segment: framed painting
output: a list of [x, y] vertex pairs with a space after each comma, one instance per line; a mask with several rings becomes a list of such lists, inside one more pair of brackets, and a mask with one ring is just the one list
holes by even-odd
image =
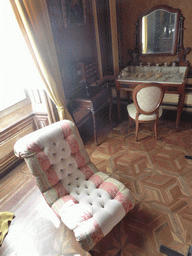
[[82, 25], [86, 23], [85, 5], [85, 1], [87, 0], [61, 0], [61, 4], [63, 17], [64, 23], [65, 28], [70, 27], [74, 27]]

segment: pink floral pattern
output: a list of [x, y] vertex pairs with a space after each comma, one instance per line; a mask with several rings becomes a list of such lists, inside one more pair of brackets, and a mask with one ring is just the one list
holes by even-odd
[[78, 166], [78, 168], [79, 168], [83, 167], [86, 163], [86, 160], [82, 153], [79, 151], [78, 152], [72, 155], [76, 161]]
[[119, 190], [119, 188], [114, 184], [110, 182], [106, 182], [106, 181], [102, 183], [99, 187], [99, 188], [104, 190], [108, 192], [110, 194], [111, 198], [115, 198], [116, 195]]
[[70, 124], [70, 123], [65, 122], [64, 124], [61, 124], [61, 127], [63, 132], [64, 138], [68, 137], [71, 133], [72, 135], [72, 128]]
[[87, 165], [86, 165], [81, 168], [80, 169], [80, 170], [84, 175], [87, 181], [94, 173], [91, 168]]
[[74, 197], [70, 195], [67, 195], [62, 198], [62, 199], [64, 203], [65, 203], [71, 200], [73, 203], [73, 204], [77, 204], [78, 202]]
[[61, 182], [57, 182], [57, 183], [54, 187], [54, 189], [56, 192], [59, 198], [63, 197], [68, 194], [67, 190], [65, 188], [62, 184]]
[[46, 154], [42, 151], [40, 151], [37, 155], [37, 157], [39, 164], [44, 172], [45, 171], [50, 167], [50, 164], [51, 166], [49, 159]]
[[101, 185], [99, 184], [102, 184], [103, 180], [102, 177], [101, 177], [97, 174], [95, 174], [91, 176], [89, 180], [93, 182], [97, 188]]
[[83, 215], [82, 217], [81, 215], [82, 220], [84, 221], [93, 217], [89, 211], [85, 211]]
[[27, 147], [28, 151], [37, 152], [41, 151], [42, 150], [40, 146], [36, 143], [35, 142], [31, 142], [31, 143], [27, 145]]
[[98, 243], [104, 236], [102, 231], [99, 225], [95, 219], [93, 223], [93, 228], [92, 232], [91, 237], [94, 242], [94, 244]]
[[47, 171], [46, 169], [46, 173], [45, 171], [48, 180], [51, 186], [57, 185], [56, 184], [59, 180], [59, 179], [53, 167], [51, 166]]
[[126, 195], [120, 192], [119, 192], [115, 198], [115, 200], [119, 201], [122, 205], [125, 211], [125, 213], [128, 213], [131, 209], [132, 211], [133, 205], [129, 197]]
[[66, 139], [66, 140], [70, 147], [72, 155], [73, 154], [74, 154], [78, 152], [79, 150], [79, 145], [77, 140], [75, 136], [73, 135], [69, 135]]
[[81, 246], [84, 250], [88, 251], [104, 237], [102, 230], [97, 222], [97, 221], [92, 218], [88, 220], [89, 224], [86, 229], [83, 230], [76, 238], [76, 239]]

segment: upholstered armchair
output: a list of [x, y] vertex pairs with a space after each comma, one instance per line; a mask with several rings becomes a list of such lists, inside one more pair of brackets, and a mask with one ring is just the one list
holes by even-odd
[[37, 184], [49, 206], [61, 219], [66, 226], [73, 231], [77, 241], [84, 250], [88, 251], [106, 235], [110, 232], [115, 225], [134, 207], [134, 199], [129, 189], [123, 184], [117, 180], [110, 178], [107, 174], [100, 172], [94, 164], [90, 160], [90, 158], [85, 149], [76, 127], [71, 121], [63, 120], [36, 131], [18, 140], [14, 147], [15, 154], [19, 157], [24, 158], [28, 166], [32, 173], [36, 178]]

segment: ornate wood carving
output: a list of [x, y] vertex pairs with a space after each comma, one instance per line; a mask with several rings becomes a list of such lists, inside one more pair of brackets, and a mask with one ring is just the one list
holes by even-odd
[[191, 64], [186, 60], [186, 56], [191, 50], [191, 48], [189, 47], [184, 48], [183, 43], [183, 39], [184, 23], [184, 18], [181, 14], [179, 22], [178, 37], [177, 55], [177, 59], [176, 62], [178, 66], [188, 66]]

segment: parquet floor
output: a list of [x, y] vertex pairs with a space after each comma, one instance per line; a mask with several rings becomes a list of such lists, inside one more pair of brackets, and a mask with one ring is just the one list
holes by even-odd
[[6, 237], [0, 250], [0, 255], [10, 256], [11, 255], [84, 255], [99, 255], [152, 256], [159, 256], [164, 255], [158, 251], [161, 244], [186, 255], [188, 248], [192, 243], [192, 160], [186, 160], [185, 155], [192, 155], [192, 124], [188, 119], [188, 122], [183, 122], [180, 131], [176, 134], [175, 127], [175, 123], [162, 120], [159, 124], [159, 135], [160, 139], [156, 141], [153, 136], [149, 135], [150, 127], [147, 127], [141, 131], [139, 135], [140, 141], [135, 143], [134, 134], [134, 127], [127, 132], [127, 121], [125, 121], [108, 134], [107, 139], [97, 147], [91, 141], [86, 144], [86, 148], [96, 166], [101, 170], [118, 179], [133, 191], [136, 201], [136, 207], [103, 239], [89, 252], [85, 252], [79, 247], [74, 238], [72, 232], [63, 225], [52, 212], [46, 204], [24, 162], [16, 168], [0, 181], [1, 188], [0, 191], [0, 211], [10, 211], [14, 213], [15, 217], [11, 223], [8, 234]]
[[157, 142], [152, 135], [151, 137], [145, 129], [139, 133], [140, 142], [135, 142], [134, 133], [135, 128], [129, 131], [129, 136], [125, 138], [127, 126], [127, 122], [123, 122], [116, 130], [117, 135], [111, 132], [111, 137], [92, 153], [92, 160], [97, 164], [98, 168], [124, 183], [134, 194], [136, 201], [136, 207], [129, 213], [125, 217], [111, 232], [92, 249], [91, 255], [99, 255], [158, 256], [164, 255], [158, 251], [161, 245], [166, 246], [186, 256], [189, 247], [192, 243], [192, 160], [187, 160], [184, 155], [192, 155], [192, 123], [186, 123], [177, 134], [174, 128], [174, 123], [161, 122], [159, 125], [159, 135], [160, 139]]

